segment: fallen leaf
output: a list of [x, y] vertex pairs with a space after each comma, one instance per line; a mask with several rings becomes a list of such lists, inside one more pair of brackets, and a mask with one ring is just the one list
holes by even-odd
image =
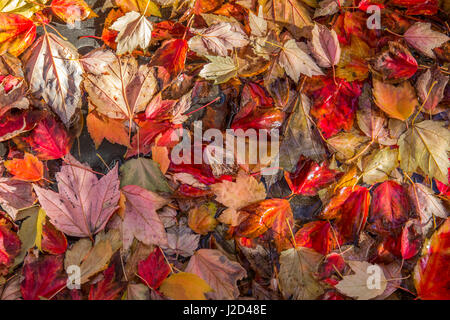
[[133, 11], [127, 13], [114, 22], [110, 28], [111, 29], [119, 32], [116, 39], [117, 45], [117, 54], [132, 53], [136, 49], [146, 50], [150, 44], [153, 27], [152, 23], [143, 15], [137, 12]]
[[168, 297], [175, 300], [206, 300], [205, 293], [213, 291], [210, 286], [202, 279], [198, 276], [194, 274], [185, 272], [181, 272], [172, 275], [163, 282], [160, 288], [161, 292]]
[[170, 267], [166, 261], [163, 255], [160, 248], [155, 248], [145, 260], [139, 262], [138, 267], [138, 275], [144, 280], [146, 285], [155, 290], [159, 288], [164, 280], [167, 278], [171, 271]]
[[[344, 276], [342, 280], [335, 286], [339, 291], [348, 296], [354, 298], [358, 300], [368, 300], [376, 297], [382, 294], [385, 290], [387, 285], [387, 281], [382, 270], [380, 266], [371, 264], [365, 261], [348, 261], [348, 263], [351, 268], [355, 273], [353, 274]], [[380, 277], [377, 283], [379, 283], [379, 287], [373, 288], [369, 287], [369, 281], [372, 280], [368, 278], [372, 276], [371, 268], [378, 268]]]
[[419, 51], [423, 54], [433, 59], [435, 56], [433, 49], [438, 47], [449, 40], [450, 38], [444, 34], [431, 29], [431, 24], [422, 22], [415, 22], [404, 34], [404, 38], [407, 43]]
[[8, 13], [0, 12], [0, 54], [3, 54], [7, 52], [14, 56], [18, 56], [21, 54], [32, 44], [36, 37], [36, 27], [33, 21], [22, 15], [14, 13]]
[[323, 259], [323, 256], [310, 248], [300, 247], [296, 248], [292, 248], [282, 252], [280, 256], [280, 269], [278, 275], [281, 289], [286, 298], [292, 296], [293, 299], [298, 300], [310, 300], [318, 298], [324, 291], [323, 287], [316, 278], [314, 274], [318, 271], [319, 262]]
[[53, 13], [63, 21], [70, 25], [74, 25], [77, 22], [90, 18], [98, 17], [95, 13], [84, 0], [53, 0], [50, 6]]
[[448, 175], [449, 160], [446, 153], [450, 150], [450, 131], [444, 127], [442, 122], [429, 120], [424, 121], [411, 125], [407, 132], [401, 135], [398, 143], [400, 148], [399, 149], [400, 168], [408, 173], [413, 173], [418, 167], [431, 178], [435, 178], [441, 181], [447, 181]]
[[188, 224], [191, 229], [195, 232], [199, 234], [205, 235], [212, 231], [217, 227], [218, 221], [214, 218], [216, 213], [217, 209], [216, 205], [212, 202], [208, 202], [194, 208], [189, 211], [188, 216]]
[[214, 80], [214, 84], [219, 84], [227, 82], [232, 78], [237, 75], [238, 68], [232, 58], [228, 57], [212, 56], [205, 56], [210, 62], [203, 67], [199, 74], [199, 75], [207, 80]]
[[37, 39], [24, 55], [22, 58], [26, 69], [27, 80], [30, 85], [31, 93], [38, 98], [43, 98], [68, 128], [72, 123], [72, 119], [76, 112], [81, 106], [81, 91], [80, 87], [82, 80], [83, 69], [78, 59], [79, 55], [76, 48], [69, 42], [52, 33], [45, 31], [44, 35]]
[[135, 185], [127, 185], [122, 188], [122, 192], [126, 198], [125, 215], [122, 228], [123, 236], [123, 246], [126, 251], [131, 245], [134, 237], [148, 245], [152, 244], [159, 245], [167, 245], [167, 235], [163, 225], [156, 211], [166, 205], [169, 201], [152, 192]]
[[299, 80], [300, 74], [304, 74], [309, 77], [316, 75], [323, 75], [322, 71], [317, 65], [311, 57], [300, 48], [294, 39], [291, 39], [285, 42], [280, 52], [278, 60], [280, 65], [284, 68], [288, 76], [296, 82], [300, 81]]
[[185, 270], [185, 272], [195, 274], [207, 282], [214, 291], [210, 294], [213, 299], [227, 299], [231, 300], [236, 299], [239, 295], [239, 290], [237, 286], [237, 281], [245, 277], [247, 273], [243, 267], [238, 263], [230, 260], [219, 251], [212, 249], [199, 249], [190, 259], [188, 265]]
[[330, 30], [324, 26], [319, 24], [315, 24], [312, 33], [312, 39], [310, 45], [311, 51], [319, 66], [324, 67], [333, 67], [339, 63], [341, 51], [339, 43], [336, 32], [334, 30]]
[[399, 86], [395, 86], [384, 83], [373, 78], [373, 94], [376, 105], [391, 117], [397, 119], [404, 121], [413, 113], [418, 105], [417, 98], [415, 94], [414, 89], [408, 81], [402, 82]]
[[5, 168], [13, 175], [15, 179], [33, 182], [41, 180], [43, 177], [44, 170], [43, 163], [36, 157], [26, 152], [23, 159], [14, 159], [5, 161], [4, 164]]
[[40, 203], [53, 224], [60, 230], [69, 235], [79, 237], [93, 237], [93, 235], [104, 229], [110, 217], [118, 207], [117, 205], [120, 196], [118, 174], [118, 167], [116, 166], [105, 176], [98, 180], [90, 168], [80, 163], [74, 158], [70, 156], [66, 160], [68, 163], [62, 166], [61, 171], [55, 175], [59, 191], [59, 193], [34, 185], [34, 189], [38, 197]]
[[120, 184], [122, 188], [128, 185], [136, 185], [153, 192], [170, 192], [172, 191], [168, 184], [166, 179], [162, 173], [157, 163], [150, 159], [144, 158], [138, 158], [129, 160], [120, 168], [121, 180]]

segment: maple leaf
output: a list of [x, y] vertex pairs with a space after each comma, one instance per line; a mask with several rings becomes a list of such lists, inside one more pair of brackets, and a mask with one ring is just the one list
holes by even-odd
[[431, 29], [431, 23], [416, 22], [405, 32], [404, 37], [407, 43], [425, 55], [432, 58], [436, 57], [432, 49], [436, 48], [447, 42], [450, 38], [444, 34]]
[[52, 33], [45, 31], [44, 35], [37, 39], [24, 55], [22, 58], [26, 69], [26, 76], [32, 93], [38, 98], [43, 98], [57, 115], [58, 115], [66, 126], [70, 126], [72, 118], [76, 112], [81, 106], [81, 91], [80, 86], [82, 79], [83, 69], [78, 59], [79, 55], [76, 48], [69, 42]]
[[53, 0], [50, 6], [53, 13], [62, 20], [68, 24], [71, 25], [75, 24], [75, 22], [83, 20], [90, 18], [98, 17], [86, 3], [84, 0]]
[[117, 164], [107, 175], [97, 180], [96, 174], [92, 173], [90, 168], [80, 163], [74, 158], [70, 156], [66, 160], [68, 164], [63, 165], [60, 172], [56, 174], [56, 180], [58, 184], [59, 193], [34, 185], [34, 189], [38, 197], [40, 203], [53, 224], [60, 230], [68, 235], [80, 237], [91, 237], [103, 229], [111, 216], [118, 207], [117, 205], [120, 195], [119, 191], [118, 168]]
[[159, 248], [155, 248], [148, 256], [145, 260], [139, 262], [138, 267], [138, 275], [144, 280], [146, 285], [153, 289], [158, 289], [170, 273], [171, 271], [170, 267], [166, 261], [163, 254]]
[[380, 277], [379, 281], [380, 285], [379, 288], [369, 288], [368, 283], [371, 273], [368, 272], [369, 268], [377, 267], [380, 268], [378, 265], [374, 265], [369, 263], [365, 261], [348, 261], [348, 263], [351, 268], [356, 274], [348, 275], [344, 276], [342, 280], [335, 286], [339, 291], [348, 296], [355, 298], [359, 300], [366, 300], [371, 299], [380, 295], [385, 291], [387, 285], [387, 281], [385, 277], [383, 272], [379, 273]]
[[190, 259], [185, 271], [186, 272], [195, 274], [206, 281], [214, 291], [210, 295], [215, 299], [236, 299], [239, 295], [239, 290], [237, 286], [237, 281], [245, 277], [247, 273], [243, 267], [236, 262], [230, 260], [219, 251], [211, 249], [199, 249]]
[[123, 223], [123, 238], [125, 251], [130, 247], [134, 237], [146, 244], [167, 245], [167, 235], [163, 225], [156, 211], [166, 205], [169, 201], [152, 192], [135, 185], [127, 185], [122, 187], [122, 191], [126, 198], [125, 209], [125, 215]]
[[39, 300], [42, 298], [50, 298], [66, 285], [67, 278], [63, 271], [63, 255], [53, 256], [41, 256], [37, 259], [32, 255], [28, 255], [24, 262], [23, 273], [24, 279], [21, 283], [20, 287], [23, 299], [26, 300]]
[[214, 80], [214, 84], [219, 84], [227, 82], [232, 78], [237, 75], [238, 68], [234, 61], [231, 57], [209, 56], [205, 56], [210, 62], [203, 67], [199, 74], [199, 75], [207, 80]]
[[373, 94], [376, 105], [390, 116], [390, 117], [404, 121], [412, 114], [418, 105], [417, 98], [414, 89], [408, 81], [402, 82], [399, 86], [395, 86], [373, 79]]
[[373, 193], [373, 196], [371, 204], [371, 209], [368, 221], [368, 228], [372, 231], [384, 235], [389, 235], [393, 233], [398, 233], [400, 228], [405, 224], [408, 219], [410, 208], [409, 200], [407, 196], [407, 193], [403, 186], [393, 181], [386, 181], [377, 186]]
[[183, 272], [172, 274], [169, 278], [165, 279], [160, 288], [160, 291], [165, 295], [175, 300], [206, 300], [205, 293], [212, 291], [212, 289], [203, 279], [196, 275], [191, 273]]
[[237, 210], [250, 204], [257, 202], [266, 198], [266, 191], [263, 183], [259, 182], [253, 177], [244, 173], [243, 171], [240, 171], [235, 182], [227, 181], [223, 181], [220, 183], [211, 185], [211, 189], [216, 196], [216, 200], [229, 208], [219, 217], [219, 221], [235, 226], [239, 224], [237, 214]]
[[7, 52], [15, 56], [18, 56], [22, 53], [32, 44], [36, 37], [36, 27], [33, 21], [19, 14], [0, 12], [0, 54], [3, 54]]
[[[98, 71], [86, 65], [84, 65], [88, 72], [83, 83], [85, 89], [88, 94], [90, 104], [99, 113], [113, 119], [128, 119], [130, 122], [134, 117], [136, 113], [144, 111], [147, 105], [150, 101], [157, 88], [157, 83], [155, 78], [153, 69], [147, 65], [138, 66], [136, 59], [130, 56], [124, 56], [122, 57], [117, 57], [113, 63], [109, 64], [104, 73], [98, 75]], [[112, 53], [108, 54], [103, 54], [109, 61]]]
[[292, 248], [282, 252], [280, 256], [280, 269], [278, 275], [283, 294], [287, 297], [291, 297], [296, 300], [310, 300], [318, 298], [324, 291], [322, 286], [314, 275], [318, 270], [319, 262], [322, 260], [323, 256], [310, 248], [300, 247], [296, 248]]
[[317, 65], [311, 57], [300, 48], [295, 39], [290, 39], [284, 43], [279, 55], [278, 61], [280, 65], [284, 68], [289, 77], [291, 77], [296, 83], [299, 80], [300, 74], [304, 74], [310, 77], [314, 75], [323, 75], [322, 71]]
[[212, 55], [227, 56], [229, 51], [236, 47], [244, 47], [248, 42], [247, 37], [241, 29], [230, 24], [221, 22], [204, 29], [191, 29], [191, 32], [198, 35], [191, 38], [188, 43], [190, 49], [201, 55]]
[[111, 29], [119, 32], [116, 39], [117, 44], [117, 54], [132, 53], [135, 49], [140, 48], [143, 50], [147, 49], [150, 44], [153, 27], [152, 23], [143, 15], [137, 12], [133, 11], [125, 14], [125, 16], [121, 17], [117, 20], [114, 23], [110, 28]]
[[118, 297], [120, 293], [123, 288], [123, 286], [115, 282], [114, 283], [115, 273], [115, 267], [113, 263], [111, 266], [106, 269], [103, 273], [103, 279], [98, 282], [90, 287], [89, 295], [88, 300], [114, 300]]
[[13, 178], [24, 181], [32, 181], [30, 182], [38, 181], [42, 179], [44, 170], [43, 163], [36, 157], [26, 152], [23, 159], [14, 159], [5, 161], [4, 164], [5, 168], [15, 177]]
[[447, 262], [449, 258], [449, 243], [450, 221], [449, 217], [433, 235], [430, 240], [428, 246], [425, 246], [424, 255], [420, 258], [415, 267], [413, 275], [414, 277], [414, 282], [419, 298], [426, 300], [446, 300], [450, 299], [449, 283], [449, 279], [446, 275], [448, 270], [448, 266]]
[[319, 66], [324, 67], [331, 67], [339, 63], [341, 51], [339, 43], [336, 32], [334, 30], [330, 30], [324, 26], [319, 24], [315, 24], [312, 33], [312, 39], [310, 45], [311, 51]]
[[414, 124], [403, 134], [399, 137], [399, 150], [400, 168], [408, 173], [414, 172], [418, 168], [422, 169], [424, 173], [441, 181], [446, 181], [448, 176], [449, 160], [446, 153], [450, 150], [450, 132], [447, 128], [443, 127], [443, 122], [426, 120], [419, 123]]

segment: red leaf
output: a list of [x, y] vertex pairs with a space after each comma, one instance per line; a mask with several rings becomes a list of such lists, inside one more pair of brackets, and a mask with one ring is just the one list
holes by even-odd
[[405, 13], [408, 15], [435, 15], [438, 10], [438, 0], [394, 0], [390, 3], [403, 7], [406, 7], [407, 9]]
[[22, 133], [30, 130], [34, 127], [36, 119], [35, 113], [28, 113], [24, 111], [20, 112], [11, 112], [11, 111], [1, 116], [0, 121], [0, 142], [5, 141], [14, 137]]
[[116, 266], [112, 265], [103, 272], [103, 279], [90, 287], [89, 295], [88, 300], [115, 300], [120, 293], [123, 287], [115, 281], [115, 267]]
[[55, 256], [41, 256], [37, 258], [30, 253], [25, 260], [23, 270], [24, 279], [21, 284], [21, 290], [23, 299], [28, 300], [38, 300], [42, 297], [47, 299], [51, 297], [66, 285], [66, 277], [63, 272], [64, 272], [63, 263], [64, 257], [63, 255]]
[[422, 243], [422, 236], [419, 225], [417, 227], [412, 219], [410, 222], [406, 223], [403, 229], [401, 236], [401, 255], [404, 260], [407, 260], [414, 257], [420, 250]]
[[12, 231], [13, 225], [7, 219], [0, 216], [0, 275], [7, 275], [9, 267], [13, 264], [15, 257], [20, 253], [21, 242], [16, 232]]
[[337, 171], [328, 168], [328, 164], [324, 162], [320, 165], [311, 160], [301, 156], [297, 164], [296, 171], [292, 173], [285, 171], [285, 178], [292, 192], [296, 194], [311, 196], [317, 195], [317, 191], [332, 184], [341, 173]]
[[304, 225], [299, 229], [295, 235], [295, 242], [298, 247], [306, 247], [311, 248], [324, 255], [325, 255], [332, 251], [336, 247], [336, 243], [330, 223], [326, 221], [317, 220]]
[[328, 219], [335, 219], [333, 224], [336, 230], [338, 239], [344, 243], [352, 242], [357, 240], [359, 235], [365, 224], [367, 219], [370, 201], [370, 194], [367, 188], [359, 186], [352, 187], [345, 187], [340, 189], [337, 195], [332, 198], [330, 202], [325, 208], [321, 214], [321, 218]]
[[240, 237], [254, 238], [260, 236], [270, 228], [271, 228], [277, 216], [285, 214], [285, 211], [291, 210], [289, 202], [284, 199], [268, 199], [249, 205], [239, 210], [239, 214], [242, 220], [240, 224], [231, 231], [237, 236]]
[[236, 121], [230, 127], [234, 130], [240, 129], [245, 130], [249, 129], [264, 130], [276, 129], [280, 127], [283, 123], [285, 115], [283, 111], [276, 109], [267, 110], [261, 109], [263, 110], [257, 110], [251, 113], [247, 116]]
[[58, 122], [54, 116], [47, 114], [47, 116], [39, 122], [35, 128], [28, 137], [24, 137], [23, 140], [29, 144], [40, 160], [50, 160], [62, 158], [68, 153], [71, 147], [71, 141], [70, 137], [62, 123]]
[[413, 76], [417, 72], [418, 68], [417, 62], [408, 49], [399, 43], [397, 42], [389, 42], [389, 48], [384, 51], [377, 57], [371, 63], [372, 70], [382, 76], [384, 80], [405, 80]]
[[371, 211], [369, 219], [369, 230], [382, 235], [392, 235], [390, 234], [398, 235], [401, 231], [401, 229], [408, 219], [409, 212], [411, 209], [407, 194], [403, 186], [393, 181], [386, 181], [376, 187], [373, 193], [373, 197]]
[[18, 56], [22, 53], [32, 44], [36, 37], [36, 27], [33, 21], [20, 14], [0, 12], [0, 54], [7, 52], [15, 56]]
[[167, 277], [170, 273], [170, 268], [165, 259], [160, 249], [157, 246], [151, 254], [143, 261], [139, 262], [138, 267], [138, 274], [145, 282], [149, 287], [153, 289], [157, 289]]
[[[159, 41], [168, 40], [174, 38], [182, 38], [186, 31], [186, 27], [181, 23], [168, 20], [169, 21], [164, 21], [154, 24], [154, 28], [152, 32], [152, 40]], [[189, 41], [189, 31], [185, 38]]]
[[187, 41], [184, 39], [173, 39], [165, 42], [155, 53], [151, 61], [151, 65], [156, 66], [163, 66], [168, 72], [172, 78], [176, 77], [184, 68], [188, 47]]
[[317, 124], [326, 139], [336, 134], [341, 130], [349, 131], [352, 127], [359, 96], [361, 93], [361, 85], [358, 81], [348, 82], [342, 79], [336, 79], [337, 85], [334, 82], [332, 78], [320, 77], [315, 77], [315, 81], [320, 85], [319, 89], [315, 89], [312, 93], [314, 103], [311, 109], [311, 113], [317, 120]]
[[415, 269], [414, 278], [415, 285], [419, 299], [430, 300], [450, 300], [450, 279], [449, 272], [450, 250], [450, 218], [447, 219], [442, 226], [434, 233], [431, 239], [425, 255], [418, 261]]
[[58, 230], [48, 221], [43, 225], [42, 232], [41, 247], [43, 251], [55, 255], [63, 254], [66, 250], [68, 245], [66, 237], [62, 232]]

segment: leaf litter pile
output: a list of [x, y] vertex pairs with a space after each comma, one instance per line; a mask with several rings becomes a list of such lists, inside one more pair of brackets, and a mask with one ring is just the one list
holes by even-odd
[[[450, 85], [449, 1], [430, 0], [355, 1], [313, 0], [115, 0], [111, 1], [55, 0], [0, 0], [0, 299], [334, 299], [450, 299], [450, 220], [447, 216], [450, 196], [448, 170]], [[200, 121], [203, 130], [215, 128], [225, 135], [226, 129], [280, 130], [279, 151], [251, 162], [245, 155], [227, 154], [228, 162], [216, 161], [206, 138], [195, 147], [206, 152], [209, 163], [176, 163], [171, 156], [183, 133], [192, 137], [195, 121]], [[88, 50], [80, 50], [59, 32], [63, 27], [75, 31], [91, 20], [97, 21], [98, 31], [83, 35], [97, 44]], [[278, 167], [269, 168], [277, 156]]]

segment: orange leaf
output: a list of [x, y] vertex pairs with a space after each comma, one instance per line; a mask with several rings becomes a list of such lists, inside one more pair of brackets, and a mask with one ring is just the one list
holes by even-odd
[[95, 144], [95, 146], [97, 149], [105, 138], [110, 142], [120, 144], [129, 147], [129, 140], [128, 131], [125, 127], [123, 120], [104, 117], [94, 111], [94, 112], [89, 113], [86, 119], [87, 128], [90, 135]]
[[68, 24], [73, 24], [78, 21], [84, 20], [90, 18], [98, 17], [96, 13], [89, 7], [84, 0], [53, 0], [51, 4], [51, 8], [54, 14], [62, 20]]
[[267, 199], [262, 201], [249, 205], [239, 210], [240, 219], [242, 222], [233, 230], [235, 235], [241, 237], [254, 238], [260, 236], [270, 228], [271, 228], [277, 216], [285, 214], [285, 211], [290, 211], [291, 209], [288, 201], [284, 199]]
[[179, 74], [184, 68], [187, 53], [188, 49], [188, 44], [186, 40], [182, 39], [173, 39], [164, 43], [155, 53], [151, 61], [151, 65], [156, 66], [163, 66], [171, 76], [173, 78]]
[[18, 56], [28, 48], [35, 39], [36, 35], [36, 27], [33, 22], [33, 21], [19, 14], [0, 12], [0, 54], [3, 54], [7, 52], [15, 56]]
[[16, 179], [26, 181], [32, 181], [32, 182], [41, 180], [43, 176], [43, 170], [44, 172], [43, 164], [38, 158], [31, 154], [25, 153], [24, 159], [18, 159], [8, 160], [3, 163], [5, 167]]
[[408, 81], [406, 81], [397, 86], [384, 83], [375, 79], [373, 81], [373, 96], [374, 96], [376, 105], [385, 112], [392, 118], [398, 119], [404, 121], [412, 114], [418, 105], [418, 101], [414, 89]]

